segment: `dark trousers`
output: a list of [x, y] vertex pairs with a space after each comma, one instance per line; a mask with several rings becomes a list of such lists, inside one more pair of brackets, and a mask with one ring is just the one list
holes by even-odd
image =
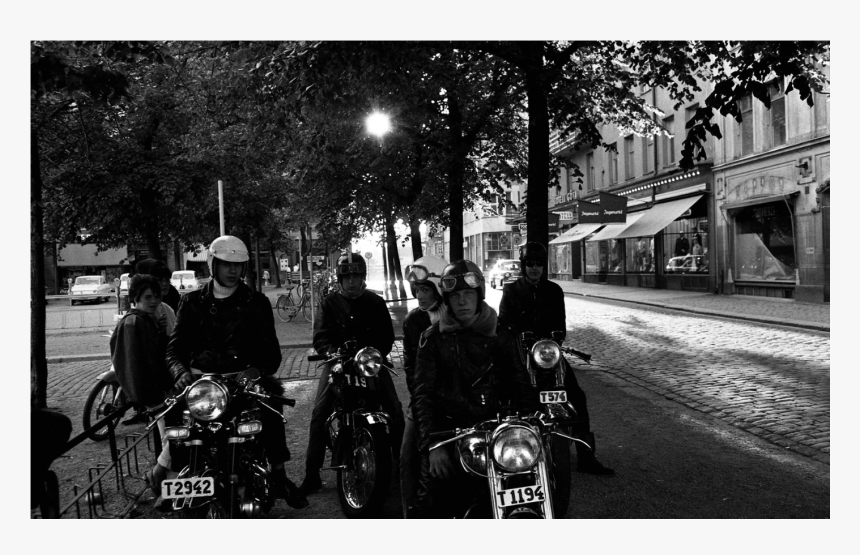
[[408, 517], [408, 508], [414, 505], [418, 488], [421, 460], [417, 445], [417, 437], [418, 431], [416, 422], [410, 417], [406, 417], [403, 439], [400, 449], [400, 465], [399, 469], [402, 507], [404, 518]]
[[[328, 382], [330, 364], [326, 364], [320, 377], [315, 403], [311, 418], [306, 459], [306, 474], [317, 473], [322, 467], [325, 459], [326, 443], [326, 421], [333, 411], [336, 395]], [[404, 418], [401, 404], [399, 400], [390, 374], [387, 369], [383, 368], [376, 377], [376, 385], [382, 409], [390, 416], [390, 439], [393, 453], [397, 456], [397, 446], [401, 445], [404, 427]]]
[[580, 423], [574, 431], [586, 433], [590, 431], [590, 422], [587, 407], [587, 400], [584, 392], [579, 385], [572, 368], [563, 356], [562, 361], [565, 367], [565, 388], [570, 402], [576, 411]]

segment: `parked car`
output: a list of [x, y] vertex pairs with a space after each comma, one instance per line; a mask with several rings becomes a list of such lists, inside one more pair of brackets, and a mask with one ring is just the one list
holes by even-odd
[[200, 287], [194, 271], [188, 270], [183, 271], [173, 271], [171, 278], [171, 283], [178, 291], [192, 291], [196, 290]]
[[76, 278], [74, 283], [71, 288], [71, 296], [96, 295], [102, 295], [94, 298], [82, 298], [76, 301], [74, 298], [70, 301], [73, 306], [76, 302], [83, 302], [87, 301], [100, 302], [110, 299], [111, 294], [114, 290], [112, 285], [106, 282], [104, 276], [80, 276]]
[[129, 274], [125, 273], [120, 276], [120, 295], [128, 295], [128, 288]]
[[502, 288], [506, 284], [517, 280], [520, 276], [520, 261], [516, 259], [502, 259], [497, 261], [489, 273], [490, 286], [495, 289], [497, 285]]
[[[669, 260], [665, 270], [666, 274], [693, 273], [708, 273], [708, 258], [702, 255], [686, 255], [684, 256], [674, 257]], [[692, 267], [695, 259], [695, 269]]]

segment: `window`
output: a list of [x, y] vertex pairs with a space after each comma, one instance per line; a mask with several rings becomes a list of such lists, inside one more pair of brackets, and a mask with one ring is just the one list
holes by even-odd
[[736, 280], [751, 280], [794, 281], [796, 265], [794, 254], [794, 242], [791, 212], [784, 201], [746, 207], [734, 213], [734, 263]]
[[783, 90], [783, 84], [781, 80], [776, 80], [769, 85], [768, 90], [770, 97], [771, 104], [770, 109], [765, 116], [765, 148], [769, 149], [785, 144], [786, 140], [786, 111], [785, 98]]
[[820, 135], [829, 133], [829, 104], [830, 98], [829, 94], [825, 94], [816, 92], [814, 98], [814, 113], [816, 133]]
[[624, 139], [625, 173], [625, 178], [629, 180], [634, 177], [634, 137], [631, 135]]
[[638, 238], [626, 240], [626, 258], [625, 263], [627, 273], [654, 273], [656, 267], [653, 262], [654, 244], [654, 237], [636, 237]]
[[751, 95], [747, 95], [739, 101], [739, 108], [742, 122], [735, 122], [735, 155], [739, 157], [753, 153], [753, 122], [752, 99]]
[[595, 188], [594, 159], [594, 155], [593, 152], [587, 154], [586, 159], [587, 185], [587, 190], [592, 192]]
[[614, 147], [608, 152], [609, 160], [608, 166], [609, 168], [609, 183], [610, 185], [618, 183], [618, 160], [617, 143], [614, 143], [610, 146]]
[[643, 167], [643, 174], [647, 174], [653, 170], [652, 166], [654, 159], [654, 137], [643, 137], [642, 141], [643, 159], [642, 165]]
[[663, 119], [663, 126], [672, 136], [661, 135], [662, 146], [661, 144], [663, 156], [662, 155], [663, 167], [669, 167], [674, 165], [675, 161], [674, 119], [673, 115]]

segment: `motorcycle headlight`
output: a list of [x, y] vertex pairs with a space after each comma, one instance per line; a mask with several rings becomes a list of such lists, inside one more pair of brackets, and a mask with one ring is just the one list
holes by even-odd
[[534, 466], [540, 457], [541, 451], [541, 441], [539, 436], [530, 428], [520, 425], [505, 424], [495, 430], [492, 440], [492, 454], [494, 462], [505, 471], [513, 473], [525, 472]]
[[457, 448], [459, 452], [461, 463], [466, 470], [481, 476], [487, 477], [487, 467], [488, 447], [486, 439], [483, 435], [471, 435], [457, 441]]
[[382, 357], [378, 350], [371, 347], [365, 347], [358, 352], [355, 357], [354, 360], [357, 365], [362, 376], [369, 377], [377, 376], [382, 366]]
[[560, 362], [561, 354], [559, 347], [555, 342], [548, 340], [542, 340], [535, 343], [531, 350], [532, 359], [539, 367], [547, 369], [555, 367]]
[[186, 396], [186, 403], [191, 414], [197, 419], [205, 421], [211, 421], [216, 419], [224, 413], [228, 403], [229, 395], [225, 387], [218, 383], [208, 379], [204, 378], [194, 383], [189, 390]]

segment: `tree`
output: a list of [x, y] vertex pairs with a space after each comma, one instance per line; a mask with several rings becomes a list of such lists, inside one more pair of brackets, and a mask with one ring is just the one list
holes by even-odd
[[740, 119], [739, 101], [749, 92], [769, 106], [766, 81], [774, 77], [788, 78], [803, 99], [812, 104], [812, 91], [821, 92], [827, 79], [817, 68], [829, 61], [829, 43], [786, 41], [773, 42], [733, 41], [641, 42], [604, 41], [592, 42], [561, 41], [457, 43], [459, 47], [481, 51], [506, 61], [518, 72], [525, 89], [529, 123], [527, 222], [530, 240], [548, 244], [547, 189], [558, 180], [553, 171], [561, 162], [549, 157], [550, 130], [559, 131], [561, 140], [573, 135], [574, 147], [611, 148], [601, 141], [600, 127], [608, 124], [642, 135], [656, 135], [661, 131], [650, 115], [654, 108], [632, 93], [640, 85], [665, 88], [678, 103], [689, 100], [703, 81], [714, 82], [714, 89], [688, 124], [679, 167], [686, 171], [705, 157], [704, 144], [708, 135], [720, 138], [719, 126], [711, 121], [716, 112]]
[[44, 215], [43, 210], [44, 168], [42, 162], [42, 136], [47, 128], [59, 119], [75, 113], [80, 105], [111, 106], [128, 97], [128, 81], [126, 75], [114, 67], [121, 63], [164, 63], [169, 60], [156, 44], [129, 42], [116, 45], [87, 42], [54, 44], [31, 42], [31, 299], [31, 407], [46, 408], [47, 368], [45, 341], [46, 312], [44, 268]]

